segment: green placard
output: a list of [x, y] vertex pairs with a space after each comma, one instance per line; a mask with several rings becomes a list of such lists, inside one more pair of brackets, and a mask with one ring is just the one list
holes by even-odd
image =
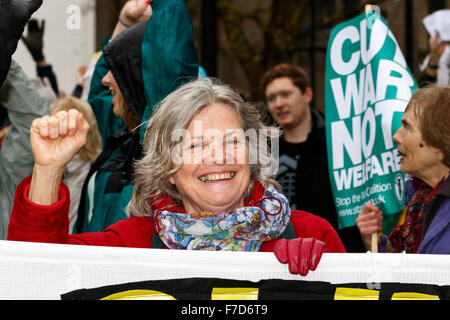
[[[387, 24], [379, 15], [373, 13], [368, 16], [364, 13], [359, 16], [339, 25], [332, 30], [327, 50], [325, 84], [325, 104], [328, 163], [332, 188], [339, 220], [339, 228], [354, 226], [358, 214], [366, 202], [371, 201], [381, 209], [387, 218], [400, 213], [404, 207], [404, 175], [401, 171], [397, 147], [392, 137], [401, 125], [401, 117], [411, 97], [417, 88], [417, 84], [406, 62], [394, 35]], [[388, 229], [394, 228], [392, 222]]]

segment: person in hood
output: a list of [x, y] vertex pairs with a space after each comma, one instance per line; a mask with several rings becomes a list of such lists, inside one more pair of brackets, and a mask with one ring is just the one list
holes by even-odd
[[140, 129], [150, 115], [152, 107], [179, 85], [179, 81], [197, 77], [198, 69], [198, 61], [193, 38], [191, 20], [182, 0], [153, 0], [151, 8], [148, 2], [139, 3], [134, 0], [130, 0], [122, 8], [118, 22], [111, 38], [105, 41], [102, 54], [97, 63], [92, 77], [88, 101], [94, 112], [102, 141], [102, 152], [92, 164], [81, 190], [77, 221], [73, 233], [102, 231], [110, 225], [128, 217], [124, 209], [131, 198], [133, 187], [133, 163], [139, 159], [142, 151]]
[[[91, 89], [88, 100], [94, 112], [102, 140], [103, 150], [93, 162], [81, 188], [77, 219], [75, 226], [71, 232], [93, 231], [101, 231], [109, 225], [126, 217], [121, 203], [126, 201], [127, 195], [131, 192], [132, 162], [139, 158], [141, 150], [139, 138], [134, 129], [140, 125], [143, 111], [146, 106], [142, 76], [141, 64], [142, 58], [141, 47], [146, 25], [145, 21], [138, 21], [149, 17], [142, 17], [145, 7], [136, 5], [135, 1], [129, 1], [124, 6], [121, 12], [121, 17], [108, 44], [103, 49], [102, 56], [97, 63], [91, 83]], [[128, 23], [126, 28], [122, 23], [125, 19]]]
[[[146, 129], [144, 140], [144, 157], [136, 163], [135, 189], [127, 211], [135, 214], [129, 218], [118, 222], [103, 231], [69, 235], [67, 217], [69, 192], [59, 176], [59, 171], [53, 169], [56, 162], [62, 165], [85, 143], [89, 126], [80, 114], [71, 114], [67, 120], [56, 119], [56, 123], [40, 118], [33, 123], [31, 139], [37, 165], [32, 177], [24, 180], [17, 190], [9, 231], [9, 240], [49, 242], [72, 244], [189, 250], [237, 251], [246, 252], [273, 252], [281, 263], [287, 263], [290, 273], [305, 275], [311, 270], [315, 270], [324, 252], [346, 252], [336, 232], [325, 219], [303, 211], [291, 210], [288, 199], [280, 192], [276, 181], [277, 163], [268, 145], [261, 142], [279, 135], [278, 128], [263, 125], [259, 110], [252, 104], [247, 102], [231, 87], [206, 78], [189, 82], [168, 95], [156, 108]], [[59, 128], [67, 126], [72, 133], [65, 136], [59, 135]], [[51, 187], [47, 190], [37, 187], [44, 184]]]

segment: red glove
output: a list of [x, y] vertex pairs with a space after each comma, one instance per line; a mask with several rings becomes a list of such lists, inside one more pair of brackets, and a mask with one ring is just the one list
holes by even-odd
[[298, 238], [290, 240], [281, 239], [276, 242], [274, 246], [274, 254], [281, 263], [288, 263], [289, 271], [291, 273], [306, 276], [309, 271], [310, 270], [314, 271], [317, 267], [323, 253], [329, 251], [325, 242], [311, 238]]

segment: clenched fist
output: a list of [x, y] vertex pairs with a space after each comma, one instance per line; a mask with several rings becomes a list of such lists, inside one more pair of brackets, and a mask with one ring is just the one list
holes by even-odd
[[80, 112], [74, 109], [67, 111], [60, 111], [51, 116], [46, 116], [35, 119], [32, 123], [30, 133], [30, 138], [31, 146], [35, 161], [35, 165], [46, 167], [64, 167], [86, 143], [87, 136], [89, 129], [89, 125]]
[[121, 11], [120, 16], [123, 21], [130, 26], [138, 22], [149, 20], [152, 15], [152, 8], [150, 4], [151, 1], [143, 0], [138, 0], [134, 1], [132, 0], [125, 3]]

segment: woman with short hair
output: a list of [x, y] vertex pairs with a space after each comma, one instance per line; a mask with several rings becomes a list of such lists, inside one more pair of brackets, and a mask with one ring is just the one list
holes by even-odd
[[[379, 251], [396, 252], [441, 254], [450, 254], [450, 114], [449, 110], [450, 102], [450, 87], [444, 86], [431, 85], [420, 89], [413, 95], [406, 109], [402, 119], [402, 125], [393, 137], [398, 146], [402, 171], [413, 176], [406, 184], [406, 198], [408, 202], [404, 223], [393, 230], [390, 236], [382, 236], [379, 247]], [[382, 213], [374, 204], [367, 203], [357, 218], [356, 222], [367, 248], [369, 248], [371, 234], [380, 232], [382, 225]]]

